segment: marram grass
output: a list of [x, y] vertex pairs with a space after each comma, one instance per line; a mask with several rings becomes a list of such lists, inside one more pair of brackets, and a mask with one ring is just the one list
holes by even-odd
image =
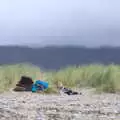
[[77, 66], [72, 66], [62, 69], [61, 69], [58, 71], [45, 72], [43, 78], [41, 78], [41, 70], [37, 67], [32, 65], [26, 64], [20, 64], [16, 65], [4, 65], [0, 67], [0, 91], [8, 90], [11, 88], [15, 87], [15, 85], [22, 75], [26, 75], [31, 77], [35, 80], [40, 78], [45, 80], [49, 82], [50, 86], [50, 88], [45, 92], [48, 93], [55, 92], [56, 90], [55, 85], [57, 81], [61, 81], [62, 82], [64, 86], [71, 88], [74, 87], [78, 88], [85, 87], [92, 87], [97, 89], [95, 90], [106, 92], [115, 92], [120, 91], [120, 66], [118, 65], [110, 65], [106, 66], [102, 65], [95, 65]]

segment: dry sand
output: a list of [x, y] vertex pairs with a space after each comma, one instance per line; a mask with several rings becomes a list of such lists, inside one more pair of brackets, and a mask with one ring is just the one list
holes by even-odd
[[0, 94], [0, 120], [120, 120], [120, 95], [118, 94], [94, 94], [89, 90], [85, 89], [87, 90], [82, 90], [83, 95], [74, 95], [70, 96], [66, 95], [42, 95], [37, 93], [25, 92], [8, 92]]

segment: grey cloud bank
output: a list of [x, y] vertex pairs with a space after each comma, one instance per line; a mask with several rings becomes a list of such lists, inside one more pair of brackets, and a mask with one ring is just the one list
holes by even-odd
[[120, 46], [120, 13], [120, 9], [119, 4], [120, 6], [120, 1], [118, 0], [112, 1], [114, 0], [33, 0], [23, 0], [19, 1], [15, 0], [1, 0], [0, 3], [0, 43], [1, 45], [12, 44], [32, 44], [47, 45], [51, 44], [64, 45], [64, 44], [92, 46], [107, 45]]

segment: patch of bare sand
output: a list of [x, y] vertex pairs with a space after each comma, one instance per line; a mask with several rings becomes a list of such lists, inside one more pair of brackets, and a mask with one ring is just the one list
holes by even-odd
[[64, 95], [43, 95], [35, 93], [27, 92], [8, 92], [1, 94], [0, 95], [0, 120], [120, 120], [120, 95], [116, 94], [101, 94], [97, 95], [92, 93], [92, 90], [91, 90], [84, 89], [80, 91], [84, 94], [80, 95], [70, 95], [72, 96]]

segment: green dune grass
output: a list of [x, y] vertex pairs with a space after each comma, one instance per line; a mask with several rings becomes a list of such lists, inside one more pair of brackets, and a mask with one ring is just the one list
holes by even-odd
[[[120, 66], [118, 65], [114, 65], [112, 64], [108, 66], [93, 64], [95, 65], [77, 66], [79, 67], [74, 66], [66, 67], [68, 68], [61, 69], [58, 71], [53, 71], [45, 72], [42, 79], [43, 79], [49, 82], [50, 86], [51, 87], [47, 90], [46, 91], [47, 93], [56, 92], [55, 84], [57, 81], [61, 81], [66, 87], [72, 88], [76, 88], [89, 87], [96, 88], [97, 91], [108, 92], [119, 92], [120, 90], [120, 70]], [[22, 75], [26, 75], [32, 77], [33, 79], [34, 80], [39, 79], [41, 76], [41, 69], [38, 67], [33, 65], [27, 64], [18, 64], [16, 65], [2, 65], [0, 68], [0, 91], [10, 90], [8, 89], [15, 87], [15, 85]]]

